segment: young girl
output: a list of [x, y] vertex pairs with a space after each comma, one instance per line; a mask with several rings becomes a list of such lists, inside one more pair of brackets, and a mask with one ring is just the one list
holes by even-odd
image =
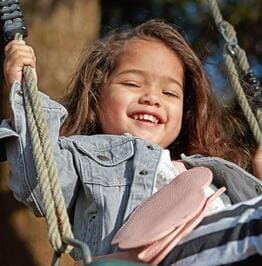
[[[209, 83], [200, 62], [187, 43], [175, 29], [163, 22], [153, 20], [145, 23], [132, 30], [113, 33], [95, 43], [93, 49], [82, 59], [71, 83], [66, 109], [40, 92], [40, 96], [47, 120], [50, 137], [52, 141], [65, 201], [72, 219], [75, 237], [87, 243], [94, 256], [113, 253], [118, 249], [110, 244], [115, 234], [134, 209], [154, 192], [180, 173], [181, 164], [187, 168], [198, 166], [205, 166], [211, 169], [214, 175], [212, 188], [213, 192], [224, 185], [227, 189], [226, 194], [221, 195], [218, 209], [253, 198], [261, 194], [262, 186], [259, 180], [233, 163], [246, 168], [251, 157], [228, 139], [222, 126], [222, 116], [221, 111], [212, 94]], [[44, 215], [34, 165], [30, 147], [31, 143], [27, 127], [20, 84], [23, 65], [30, 65], [35, 71], [35, 57], [32, 49], [22, 41], [12, 41], [6, 46], [5, 73], [7, 88], [12, 87], [10, 94], [10, 102], [12, 113], [12, 128], [7, 121], [3, 121], [0, 133], [0, 137], [5, 139], [7, 157], [11, 168], [9, 184], [17, 199], [24, 202], [38, 215]], [[261, 178], [261, 147], [254, 161], [254, 173]], [[261, 205], [261, 199], [257, 198], [246, 206], [251, 205], [256, 216], [260, 207], [253, 208], [255, 204]], [[245, 251], [232, 261], [247, 257]], [[76, 251], [73, 255], [75, 259], [81, 259], [81, 255]], [[178, 260], [180, 256], [172, 256], [172, 262]]]

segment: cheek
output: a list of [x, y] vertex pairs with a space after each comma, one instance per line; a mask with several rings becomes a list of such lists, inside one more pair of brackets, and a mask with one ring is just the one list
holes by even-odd
[[127, 96], [125, 92], [124, 94], [122, 89], [116, 86], [115, 87], [111, 86], [113, 87], [108, 87], [102, 96], [102, 105], [106, 107], [107, 108], [120, 108], [125, 104], [127, 97], [128, 99], [128, 94]]
[[102, 111], [102, 115], [106, 115], [112, 111], [112, 109], [117, 109], [119, 105], [119, 102], [117, 101], [117, 97], [114, 96], [109, 93], [104, 93], [106, 94], [102, 95], [102, 99], [100, 103], [101, 111]]
[[183, 109], [183, 108], [179, 106], [178, 108], [172, 109], [172, 116], [170, 120], [170, 126], [169, 128], [170, 136], [172, 139], [173, 142], [176, 139], [180, 132], [182, 127]]
[[124, 100], [124, 98], [118, 97], [113, 97], [115, 98], [109, 97], [102, 103], [102, 109], [101, 107], [102, 113], [103, 115], [108, 116], [112, 116], [114, 117], [119, 116], [125, 111], [126, 107]]
[[182, 123], [183, 113], [183, 105], [184, 104], [181, 103], [177, 104], [175, 108], [172, 108], [171, 115], [171, 119], [174, 124], [175, 127], [179, 127], [180, 128]]
[[171, 140], [169, 144], [168, 142], [168, 145], [172, 143], [178, 136], [180, 133], [182, 126], [182, 120], [183, 114], [183, 110], [179, 109], [178, 108], [175, 112], [175, 115], [173, 116], [172, 123], [172, 127], [170, 129], [170, 134]]
[[177, 118], [179, 125], [180, 129], [182, 125], [183, 115], [183, 108], [179, 110], [179, 114], [178, 114]]
[[121, 127], [124, 122], [122, 122], [126, 119], [124, 118], [126, 113], [126, 105], [124, 99], [124, 98], [117, 96], [119, 97], [114, 97], [110, 95], [107, 95], [101, 103], [101, 124], [103, 132], [112, 134], [113, 133], [118, 134]]

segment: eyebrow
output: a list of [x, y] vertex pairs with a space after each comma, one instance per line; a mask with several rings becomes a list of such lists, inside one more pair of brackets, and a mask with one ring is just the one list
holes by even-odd
[[[136, 74], [142, 75], [144, 74], [148, 74], [145, 71], [137, 69], [126, 69], [128, 70], [124, 70], [116, 74], [118, 75], [122, 75], [131, 73]], [[176, 79], [172, 77], [168, 76], [164, 78], [168, 79], [171, 82], [176, 84], [182, 89], [183, 89], [183, 85]]]

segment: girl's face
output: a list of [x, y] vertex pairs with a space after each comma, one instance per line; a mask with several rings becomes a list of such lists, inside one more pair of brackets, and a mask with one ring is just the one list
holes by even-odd
[[115, 68], [106, 83], [102, 89], [101, 102], [102, 120], [101, 122], [103, 133], [119, 135], [125, 133], [131, 133], [131, 134], [158, 144], [165, 148], [175, 140], [181, 129], [183, 109], [183, 92], [184, 72], [182, 62], [171, 49], [159, 41], [153, 39], [151, 40], [132, 40], [127, 44], [122, 53], [117, 59]]

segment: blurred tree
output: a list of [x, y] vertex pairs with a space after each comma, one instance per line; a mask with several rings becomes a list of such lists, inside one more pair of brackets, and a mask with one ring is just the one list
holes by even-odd
[[88, 47], [97, 37], [100, 24], [100, 20], [98, 0], [83, 0], [79, 1], [59, 0], [39, 0], [41, 1], [23, 0], [24, 10], [28, 10], [25, 14], [25, 18], [28, 24], [29, 34], [27, 41], [30, 45], [34, 47], [37, 57], [38, 62], [37, 67], [39, 79], [39, 87], [53, 98], [61, 98], [64, 94], [66, 85], [72, 74], [81, 50]]
[[[37, 56], [38, 82], [39, 88], [47, 92], [52, 97], [58, 99], [64, 95], [67, 82], [70, 78], [81, 50], [89, 46], [97, 37], [100, 24], [100, 9], [99, 0], [80, 0], [76, 1], [62, 0], [20, 0], [24, 13], [25, 19], [28, 29], [29, 35], [26, 39], [27, 43], [33, 47]], [[36, 219], [25, 206], [15, 200], [7, 185], [7, 178], [8, 168], [7, 163], [1, 163], [0, 166], [0, 229], [0, 265], [39, 266], [51, 265], [52, 251], [47, 239], [47, 230], [44, 219]], [[0, 118], [2, 119], [3, 110], [6, 109], [8, 100], [7, 90], [3, 90], [3, 75], [0, 75]], [[67, 256], [63, 256], [62, 265], [72, 265], [72, 260]], [[0, 43], [2, 47], [1, 52], [1, 72], [2, 74], [3, 51], [3, 43]]]

